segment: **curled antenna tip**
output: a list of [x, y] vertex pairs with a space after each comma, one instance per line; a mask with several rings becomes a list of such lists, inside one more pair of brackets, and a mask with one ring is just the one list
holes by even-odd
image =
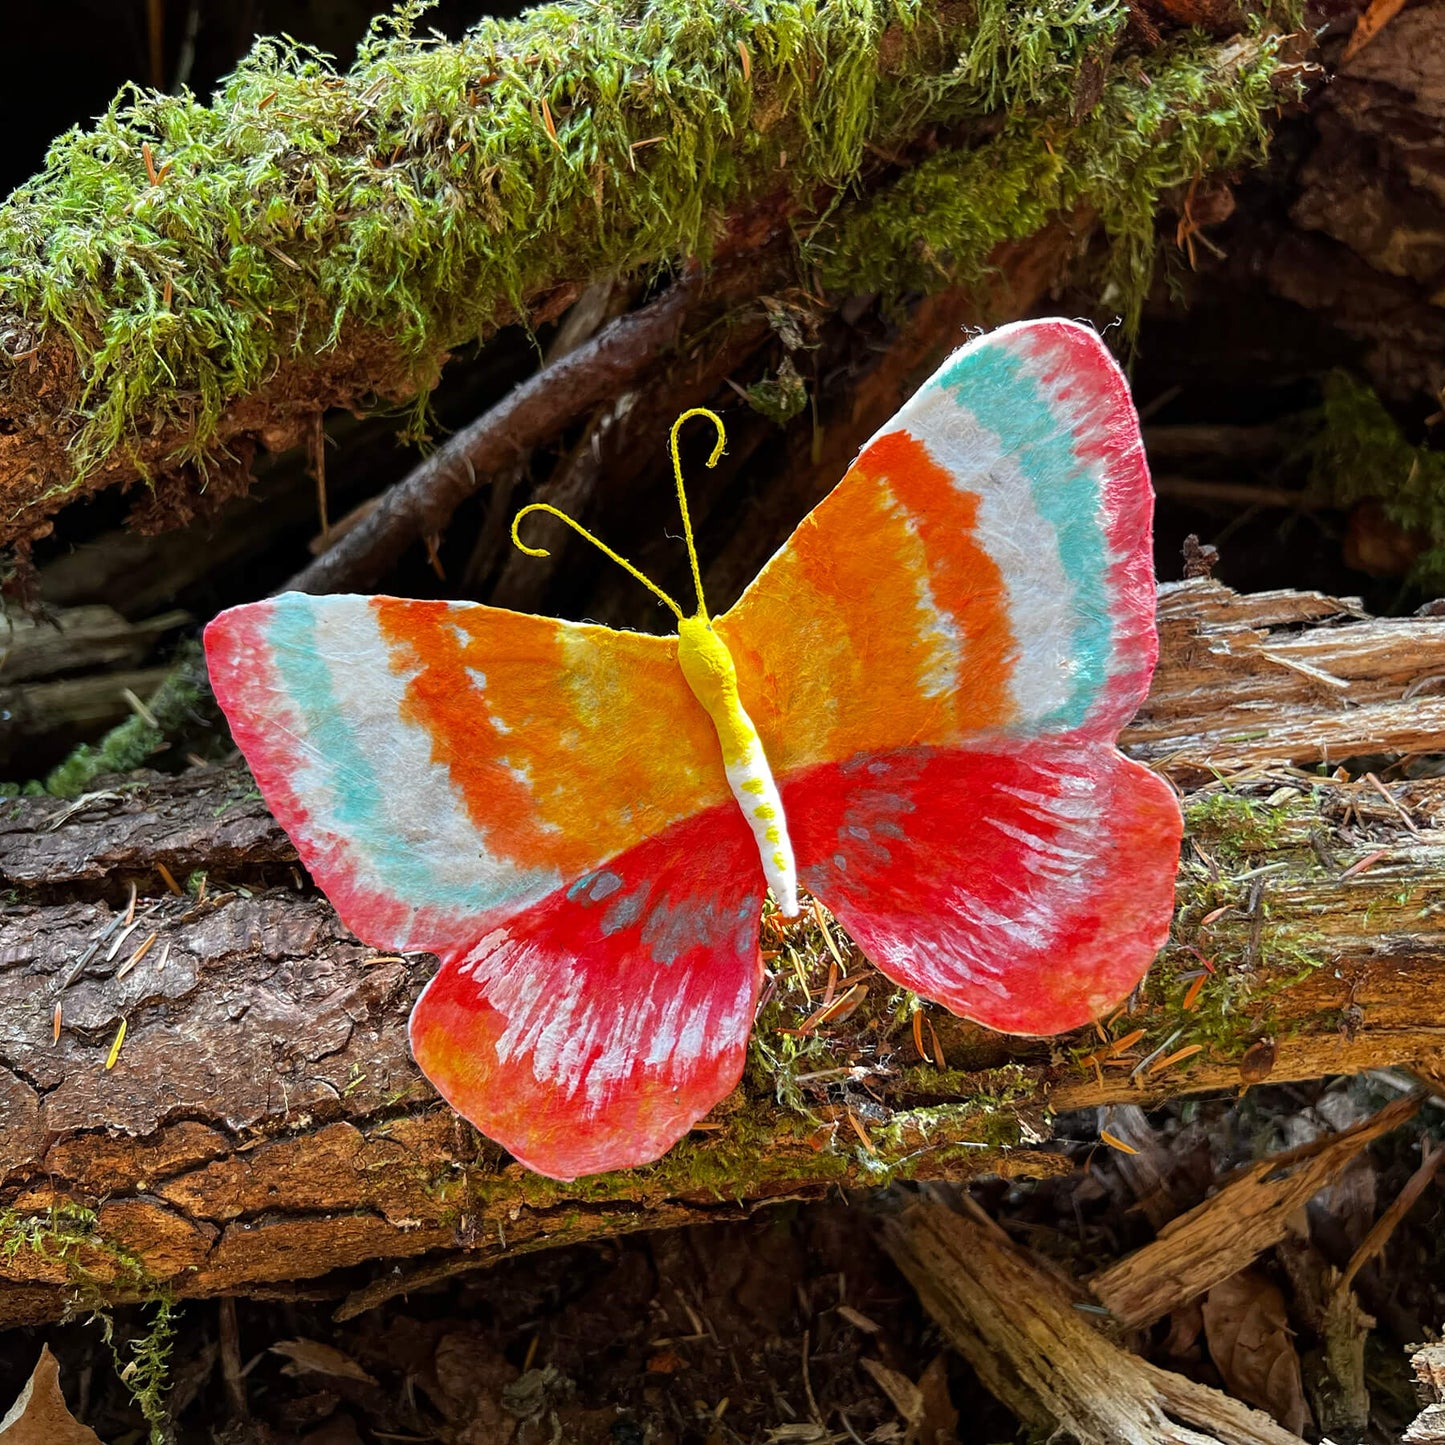
[[522, 553], [534, 557], [546, 557], [552, 555], [548, 549], [537, 547], [530, 547], [521, 540], [519, 533], [519, 528], [522, 521], [528, 514], [535, 510], [551, 510], [545, 507], [534, 504], [521, 508], [514, 517], [511, 528], [511, 537], [514, 544]]

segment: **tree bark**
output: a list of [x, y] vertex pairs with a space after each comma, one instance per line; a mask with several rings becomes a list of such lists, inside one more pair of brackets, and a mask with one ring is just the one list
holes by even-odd
[[[1368, 619], [1328, 596], [1284, 592], [1245, 597], [1202, 579], [1162, 589], [1162, 665], [1125, 745], [1185, 789], [1188, 826], [1174, 937], [1129, 1011], [1066, 1040], [1007, 1039], [928, 1008], [929, 1061], [918, 1061], [912, 1017], [890, 1011], [884, 981], [788, 1064], [779, 1028], [795, 1028], [817, 1002], [785, 988], [761, 1018], [745, 1083], [657, 1166], [564, 1185], [518, 1167], [440, 1104], [407, 1053], [406, 1014], [433, 966], [429, 956], [382, 957], [354, 940], [304, 878], [291, 848], [239, 766], [124, 782], [76, 801], [15, 799], [0, 821], [0, 883], [11, 892], [0, 916], [0, 1327], [52, 1315], [79, 1301], [264, 1291], [328, 1275], [317, 1287], [336, 1294], [361, 1281], [340, 1272], [376, 1259], [437, 1254], [418, 1275], [387, 1275], [351, 1307], [444, 1272], [587, 1235], [689, 1222], [882, 1178], [1064, 1172], [1070, 1160], [1047, 1149], [1050, 1112], [1110, 1101], [1146, 1102], [1266, 1076], [1282, 1081], [1412, 1062], [1439, 1071], [1445, 1041], [1438, 1003], [1445, 977], [1445, 781], [1301, 771], [1322, 763], [1421, 752], [1445, 731], [1445, 621]], [[820, 991], [833, 959], [822, 947], [809, 963]], [[868, 964], [853, 956], [846, 972], [868, 978]]]

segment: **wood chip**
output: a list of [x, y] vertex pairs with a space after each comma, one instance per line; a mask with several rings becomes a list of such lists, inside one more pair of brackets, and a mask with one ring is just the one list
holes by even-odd
[[1210, 1288], [1251, 1265], [1257, 1256], [1286, 1237], [1292, 1215], [1344, 1169], [1345, 1165], [1376, 1138], [1406, 1122], [1419, 1107], [1420, 1098], [1414, 1095], [1394, 1101], [1369, 1119], [1341, 1133], [1252, 1164], [1201, 1205], [1168, 1223], [1155, 1240], [1094, 1276], [1090, 1285], [1095, 1296], [1129, 1329], [1145, 1326], [1206, 1293]]

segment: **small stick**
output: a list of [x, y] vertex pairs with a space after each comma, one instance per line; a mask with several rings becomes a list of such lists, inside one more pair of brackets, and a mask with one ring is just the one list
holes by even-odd
[[1399, 816], [1411, 833], [1418, 836], [1420, 831], [1406, 810], [1383, 785], [1373, 772], [1365, 774], [1364, 781], [1371, 785], [1382, 798]]
[[[528, 378], [482, 416], [459, 431], [388, 492], [365, 519], [289, 581], [286, 588], [318, 594], [349, 590], [371, 590], [417, 539], [442, 533], [456, 508], [497, 472], [603, 401], [619, 394], [671, 345], [698, 295], [699, 283], [685, 278], [652, 302], [607, 324], [590, 340]], [[720, 291], [712, 299], [727, 299]]]
[[1388, 850], [1381, 849], [1373, 852], [1344, 870], [1340, 875], [1341, 881], [1363, 874], [1385, 857]]
[[[1351, 1258], [1336, 1289], [1337, 1294], [1349, 1289], [1357, 1273], [1366, 1263], [1383, 1249], [1396, 1228], [1434, 1178], [1445, 1158], [1445, 1144], [1424, 1155], [1421, 1163], [1394, 1200], [1372, 1227]], [[1427, 1137], [1422, 1140], [1422, 1150], [1429, 1146]]]
[[127, 687], [121, 689], [121, 693], [131, 710], [151, 727], [158, 731], [163, 731], [159, 722], [147, 704], [143, 702], [133, 690]]

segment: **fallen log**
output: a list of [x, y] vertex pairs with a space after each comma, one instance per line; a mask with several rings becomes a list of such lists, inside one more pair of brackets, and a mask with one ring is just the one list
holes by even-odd
[[[1421, 755], [1445, 735], [1445, 620], [1369, 620], [1354, 605], [1308, 592], [1240, 596], [1203, 578], [1162, 590], [1160, 670], [1125, 744], [1181, 786], [1189, 825], [1172, 940], [1129, 1007], [1076, 1036], [1055, 1040], [1005, 1039], [896, 994], [825, 920], [796, 942], [759, 1021], [745, 1082], [688, 1138], [652, 1167], [562, 1185], [525, 1172], [441, 1105], [407, 1054], [405, 1017], [434, 963], [427, 955], [380, 956], [351, 937], [304, 876], [244, 770], [233, 766], [121, 781], [77, 800], [12, 799], [0, 817], [0, 1184], [0, 1327], [53, 1315], [82, 1302], [313, 1289], [353, 1296], [351, 1311], [443, 1274], [567, 1240], [704, 1219], [884, 1179], [1063, 1172], [1071, 1162], [1048, 1148], [1052, 1112], [1409, 1063], [1439, 1074], [1445, 1055], [1445, 784]], [[853, 1013], [809, 1028], [831, 968], [865, 984]], [[357, 1265], [426, 1255], [421, 1266], [370, 1282]]]

